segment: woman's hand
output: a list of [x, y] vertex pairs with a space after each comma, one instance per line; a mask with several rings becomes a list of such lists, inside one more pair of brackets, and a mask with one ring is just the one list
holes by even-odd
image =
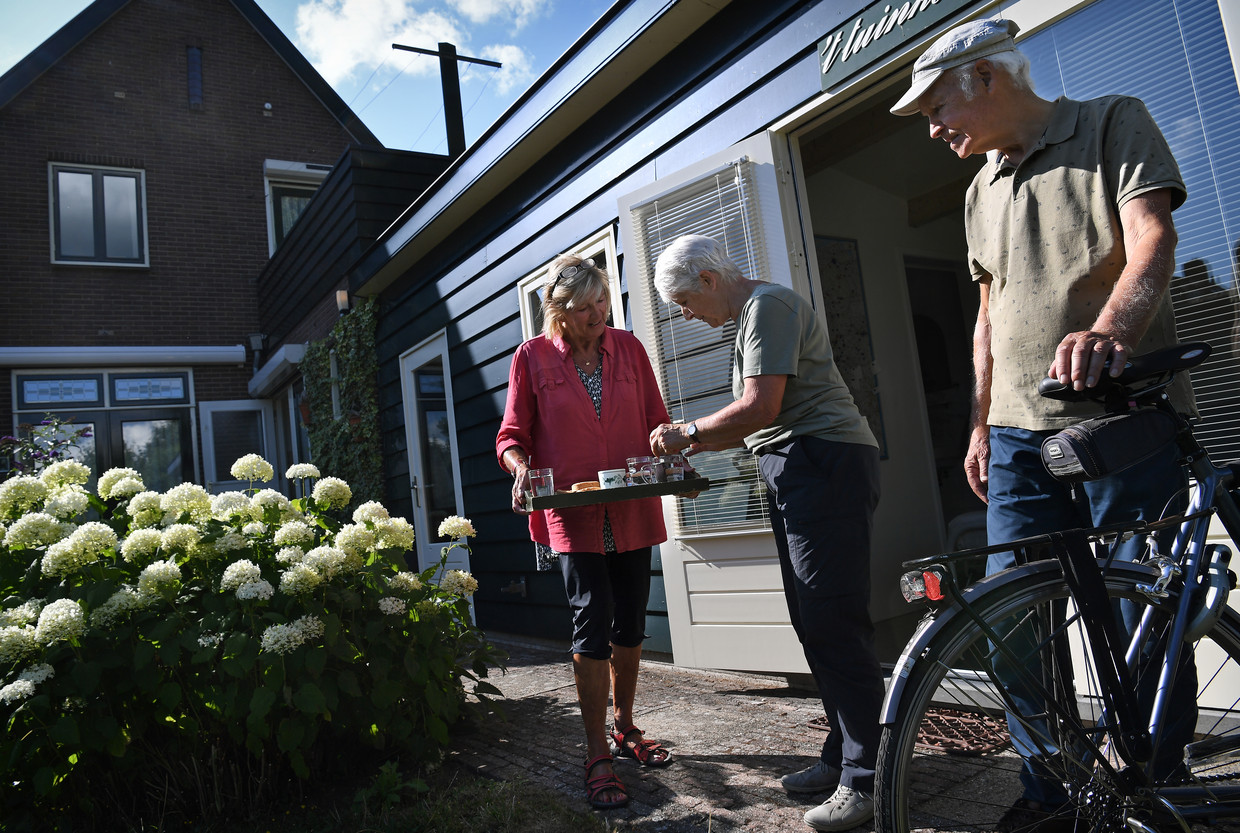
[[533, 511], [528, 507], [526, 500], [526, 494], [531, 491], [529, 480], [529, 467], [523, 462], [518, 462], [513, 472], [514, 478], [512, 489], [512, 508], [515, 514], [528, 515]]

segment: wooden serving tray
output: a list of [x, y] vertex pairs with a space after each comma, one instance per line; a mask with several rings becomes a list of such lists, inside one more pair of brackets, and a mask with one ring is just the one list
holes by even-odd
[[527, 506], [533, 510], [569, 508], [693, 492], [701, 492], [710, 489], [710, 479], [694, 475], [683, 480], [570, 493], [558, 493], [550, 496], [527, 498]]

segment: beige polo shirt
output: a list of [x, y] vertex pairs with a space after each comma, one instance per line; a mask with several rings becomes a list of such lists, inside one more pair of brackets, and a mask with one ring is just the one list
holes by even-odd
[[[1060, 97], [1041, 141], [1016, 167], [995, 152], [970, 185], [966, 199], [966, 229], [971, 270], [975, 280], [990, 276], [989, 308], [993, 370], [989, 424], [1038, 430], [1059, 429], [1101, 412], [1093, 403], [1062, 403], [1036, 394], [1064, 334], [1089, 329], [1108, 299], [1127, 261], [1119, 210], [1132, 197], [1161, 188], [1173, 189], [1172, 208], [1177, 208], [1186, 198], [1186, 189], [1168, 145], [1142, 102], [1132, 97], [1114, 96], [1079, 102]], [[1134, 351], [1139, 354], [1177, 342], [1169, 292], [1164, 298], [1148, 331]], [[1193, 410], [1192, 392], [1184, 373], [1171, 393], [1181, 410]]]

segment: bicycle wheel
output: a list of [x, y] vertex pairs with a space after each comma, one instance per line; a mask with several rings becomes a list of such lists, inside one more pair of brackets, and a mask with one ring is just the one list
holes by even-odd
[[[1086, 822], [1077, 831], [1132, 831], [1129, 819], [1157, 828], [1178, 829], [1167, 807], [1193, 807], [1187, 824], [1194, 827], [1210, 821], [1210, 830], [1240, 831], [1236, 802], [1240, 801], [1240, 616], [1230, 609], [1194, 647], [1197, 689], [1194, 726], [1191, 685], [1183, 689], [1191, 701], [1168, 719], [1186, 718], [1194, 755], [1185, 763], [1181, 743], [1166, 743], [1159, 764], [1150, 766], [1152, 783], [1123, 770], [1107, 730], [1109, 716], [1101, 709], [1096, 670], [1086, 652], [1081, 621], [1069, 599], [1058, 563], [1044, 562], [988, 578], [969, 591], [971, 607], [999, 639], [996, 645], [974, 619], [957, 609], [929, 641], [908, 674], [892, 723], [884, 727], [877, 766], [876, 827], [883, 833], [918, 831], [994, 831], [999, 818], [1022, 794], [1022, 756], [1002, 740], [1010, 718], [1041, 751], [1043, 771], [1063, 785], [1070, 798], [1067, 812]], [[1109, 597], [1130, 602], [1125, 616], [1149, 610], [1152, 625], [1145, 647], [1162, 645], [1179, 593], [1154, 604], [1135, 587], [1152, 579], [1149, 570], [1127, 564], [1113, 564], [1105, 579]], [[969, 721], [997, 734], [1000, 742], [988, 748], [957, 731], [956, 748], [940, 739]], [[1014, 689], [1025, 688], [1024, 715], [1012, 715]], [[1138, 691], [1152, 691], [1153, 673], [1138, 673]], [[1023, 682], [1012, 684], [1013, 666], [1024, 668]], [[1141, 696], [1140, 710], [1148, 718], [1150, 696]], [[1206, 819], [1206, 803], [1222, 817]]]

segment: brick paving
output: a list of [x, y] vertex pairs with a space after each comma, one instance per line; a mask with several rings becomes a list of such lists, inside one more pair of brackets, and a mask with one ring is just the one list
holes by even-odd
[[[676, 762], [664, 769], [644, 768], [631, 759], [618, 759], [615, 767], [633, 798], [627, 807], [601, 813], [613, 830], [652, 833], [812, 832], [801, 818], [806, 810], [829, 797], [828, 792], [799, 798], [787, 795], [779, 785], [779, 776], [815, 762], [824, 734], [809, 723], [822, 715], [821, 701], [798, 681], [781, 677], [680, 668], [660, 659], [643, 659], [635, 712], [638, 727], [674, 752]], [[575, 809], [589, 811], [583, 786], [584, 735], [576, 701], [570, 661], [565, 648], [491, 634], [492, 641], [509, 653], [508, 671], [489, 680], [503, 692], [502, 705], [508, 720], [492, 717], [454, 740], [452, 757], [458, 764], [503, 781], [522, 778], [557, 792]], [[855, 830], [870, 833], [872, 824]]]

